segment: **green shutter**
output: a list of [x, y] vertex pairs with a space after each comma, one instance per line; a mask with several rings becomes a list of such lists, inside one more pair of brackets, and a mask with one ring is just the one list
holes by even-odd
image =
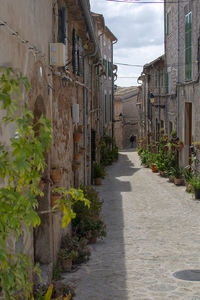
[[111, 77], [112, 77], [112, 63], [110, 62], [108, 62], [108, 76]]
[[158, 78], [157, 74], [157, 71], [155, 71], [155, 88], [157, 88], [158, 84], [157, 76]]
[[104, 111], [105, 117], [105, 123], [107, 123], [107, 95], [105, 95], [105, 107]]
[[168, 72], [166, 72], [165, 75], [165, 91], [167, 95], [168, 93], [168, 86], [169, 82], [168, 77]]
[[163, 70], [161, 70], [160, 79], [160, 84], [162, 88], [163, 86]]
[[110, 94], [109, 99], [110, 104], [109, 102], [110, 106], [110, 121], [112, 121], [112, 98]]
[[192, 12], [190, 12], [186, 15], [185, 16], [185, 80], [190, 80], [192, 77]]
[[169, 13], [166, 13], [166, 35], [170, 34], [169, 33]]
[[105, 59], [103, 59], [103, 63], [106, 75], [105, 76], [107, 77], [108, 68], [107, 65], [107, 60]]
[[89, 65], [89, 89], [93, 88], [92, 87], [92, 65]]

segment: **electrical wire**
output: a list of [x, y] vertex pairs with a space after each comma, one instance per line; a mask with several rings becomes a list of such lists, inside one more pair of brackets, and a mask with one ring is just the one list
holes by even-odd
[[[164, 1], [148, 1], [132, 0], [107, 0], [105, 1], [114, 2], [128, 3], [137, 4], [163, 4], [166, 2]], [[175, 1], [171, 0], [173, 1], [166, 1], [167, 5], [169, 3], [173, 3], [177, 4], [178, 2], [179, 1]], [[183, 0], [179, 2], [184, 3], [188, 2], [188, 0], [187, 0]]]

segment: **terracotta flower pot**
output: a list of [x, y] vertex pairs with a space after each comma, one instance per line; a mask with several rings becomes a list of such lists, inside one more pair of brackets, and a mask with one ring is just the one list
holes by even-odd
[[100, 178], [96, 178], [94, 179], [95, 185], [101, 185], [102, 183], [102, 178], [98, 177]]
[[39, 188], [42, 192], [44, 190], [45, 184], [45, 182], [42, 178], [39, 183]]
[[83, 154], [85, 151], [85, 147], [80, 147], [79, 150], [80, 154]]
[[172, 182], [174, 182], [174, 177], [170, 175], [169, 177], [169, 181]]
[[80, 166], [80, 162], [79, 162], [75, 160], [72, 162], [72, 168], [74, 171], [77, 170]]
[[56, 169], [51, 169], [50, 174], [52, 181], [53, 179], [54, 184], [60, 184], [62, 179], [63, 174], [63, 170], [62, 168], [58, 168]]
[[63, 259], [62, 261], [62, 265], [63, 271], [68, 272], [70, 272], [72, 268], [72, 258], [68, 258], [70, 259]]
[[158, 171], [156, 167], [156, 164], [152, 164], [152, 171], [153, 173], [157, 173]]
[[74, 156], [74, 160], [77, 161], [78, 161], [80, 157], [80, 153], [75, 153]]
[[161, 177], [164, 177], [165, 175], [164, 171], [160, 170], [159, 172]]
[[180, 143], [179, 146], [179, 151], [182, 151], [183, 147], [184, 149], [184, 144], [182, 143]]
[[79, 142], [79, 141], [81, 137], [81, 133], [79, 132], [74, 132], [73, 138], [74, 136], [74, 141], [75, 143]]
[[95, 237], [94, 237], [89, 240], [89, 244], [95, 244], [97, 242], [97, 238]]
[[79, 125], [78, 127], [78, 131], [81, 133], [83, 133], [84, 130], [84, 126], [83, 125]]
[[195, 199], [198, 199], [196, 200], [200, 199], [200, 189], [196, 189], [195, 187], [194, 191], [195, 195]]
[[177, 185], [182, 185], [184, 182], [185, 181], [181, 178], [174, 178], [174, 184]]
[[51, 195], [51, 205], [53, 208], [56, 204], [56, 200], [61, 199], [61, 197], [62, 196], [58, 195], [54, 194], [56, 195]]

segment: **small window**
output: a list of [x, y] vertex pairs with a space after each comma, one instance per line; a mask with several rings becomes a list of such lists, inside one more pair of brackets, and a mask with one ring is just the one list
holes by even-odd
[[108, 62], [108, 75], [111, 79], [112, 75], [112, 63], [110, 62]]
[[110, 93], [109, 97], [110, 111], [110, 121], [112, 121], [112, 97]]
[[158, 71], [155, 71], [155, 88], [159, 87], [158, 86]]
[[106, 78], [107, 77], [108, 69], [108, 64], [106, 59], [103, 59], [103, 63], [106, 76], [105, 74]]
[[105, 123], [107, 123], [107, 96], [105, 93], [105, 106], [104, 113], [105, 115], [104, 114], [105, 119]]
[[192, 12], [189, 12], [189, 13], [185, 15], [185, 80], [191, 80], [192, 76]]
[[163, 86], [163, 70], [161, 70], [160, 75], [160, 85], [162, 89]]
[[169, 89], [168, 85], [169, 83], [169, 79], [168, 72], [166, 72], [165, 75], [165, 91], [167, 95], [169, 93]]

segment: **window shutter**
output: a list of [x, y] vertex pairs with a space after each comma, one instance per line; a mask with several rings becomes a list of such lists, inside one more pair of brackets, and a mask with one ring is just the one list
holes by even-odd
[[170, 14], [166, 13], [166, 35], [170, 34], [169, 33], [169, 15]]
[[60, 42], [65, 44], [66, 34], [66, 8], [64, 7], [63, 6], [60, 10], [60, 14], [59, 12], [60, 18]]
[[77, 53], [78, 69], [78, 75], [81, 76], [83, 72], [82, 59], [83, 48], [82, 45], [82, 41], [80, 37], [78, 37], [78, 48]]
[[72, 34], [72, 59], [73, 73], [76, 74], [77, 74], [78, 70], [77, 50], [76, 32], [75, 29], [73, 29]]
[[185, 80], [190, 80], [192, 77], [192, 12], [189, 12], [189, 13], [185, 15]]
[[168, 72], [166, 72], [165, 75], [165, 89], [167, 95], [168, 93]]
[[105, 123], [107, 123], [107, 95], [105, 95], [105, 107], [104, 111], [105, 115]]
[[112, 98], [110, 94], [109, 96], [109, 100], [110, 104], [109, 102], [110, 106], [110, 121], [112, 121]]

